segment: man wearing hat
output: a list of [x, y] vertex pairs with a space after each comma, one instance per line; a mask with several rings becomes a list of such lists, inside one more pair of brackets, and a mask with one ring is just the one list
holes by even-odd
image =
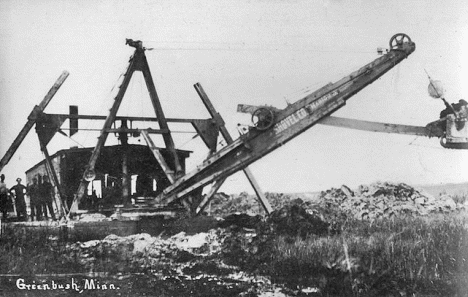
[[25, 198], [26, 188], [25, 186], [21, 184], [21, 178], [16, 178], [17, 184], [10, 189], [10, 193], [14, 195], [15, 199], [16, 212], [17, 214], [18, 219], [22, 220], [26, 220], [27, 216]]

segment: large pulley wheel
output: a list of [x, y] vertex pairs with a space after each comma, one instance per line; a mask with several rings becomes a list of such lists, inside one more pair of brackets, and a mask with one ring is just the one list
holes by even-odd
[[274, 123], [275, 114], [274, 113], [271, 109], [263, 107], [259, 108], [253, 112], [252, 117], [252, 122], [256, 129], [260, 130], [261, 131], [266, 130], [271, 127]]
[[396, 49], [401, 48], [402, 44], [406, 42], [411, 42], [411, 40], [409, 36], [403, 33], [398, 33], [391, 37], [389, 44], [391, 50], [392, 49]]

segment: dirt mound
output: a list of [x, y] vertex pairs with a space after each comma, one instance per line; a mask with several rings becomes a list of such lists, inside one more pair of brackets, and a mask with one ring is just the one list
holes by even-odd
[[[123, 275], [131, 274], [150, 279], [153, 284], [159, 284], [152, 289], [162, 296], [180, 296], [176, 292], [184, 296], [194, 296], [193, 292], [205, 292], [195, 296], [256, 296], [265, 291], [273, 291], [278, 288], [268, 278], [242, 271], [237, 266], [227, 265], [223, 259], [222, 253], [229, 252], [239, 261], [239, 254], [224, 250], [228, 245], [224, 242], [227, 237], [243, 239], [247, 245], [249, 237], [240, 232], [233, 235], [230, 231], [218, 228], [192, 235], [182, 232], [168, 238], [156, 237], [144, 233], [123, 237], [111, 235], [102, 240], [97, 240], [68, 244], [63, 254], [78, 261], [84, 272], [107, 271]], [[146, 282], [142, 287], [149, 287]], [[241, 250], [243, 256], [246, 250]], [[169, 295], [163, 294], [171, 291]], [[242, 294], [246, 292], [251, 294]]]
[[227, 215], [218, 225], [221, 228], [227, 228], [233, 231], [244, 229], [253, 231], [259, 235], [269, 234], [286, 235], [292, 237], [300, 236], [304, 238], [309, 234], [322, 235], [328, 234], [330, 229], [330, 224], [326, 222], [317, 215], [308, 211], [302, 200], [297, 199], [290, 202], [278, 209], [274, 211], [267, 217], [263, 217], [259, 215], [253, 216], [244, 213]]
[[123, 237], [111, 235], [102, 240], [96, 240], [67, 244], [64, 255], [73, 259], [80, 265], [82, 270], [86, 272], [103, 271], [123, 272], [128, 273], [139, 272], [137, 273], [159, 271], [164, 273], [164, 275], [181, 275], [181, 270], [220, 252], [222, 242], [224, 237], [222, 229], [214, 229], [207, 232], [203, 232], [193, 235], [187, 235], [184, 231], [168, 238], [156, 237], [144, 233]]
[[259, 215], [253, 216], [247, 214], [241, 213], [239, 214], [232, 214], [227, 216], [220, 222], [218, 224], [219, 227], [224, 228], [235, 226], [241, 228], [255, 229], [261, 222], [263, 218]]
[[407, 215], [411, 216], [420, 215], [426, 215], [432, 213], [449, 212], [458, 210], [462, 208], [453, 201], [453, 199], [447, 196], [442, 196], [437, 199], [414, 188], [404, 183], [376, 183], [369, 185], [361, 185], [354, 191], [345, 186], [338, 189], [333, 188], [321, 193], [318, 205], [323, 206], [347, 213], [358, 219], [373, 219], [383, 217], [390, 218], [393, 216], [401, 216]]
[[[222, 193], [217, 193], [212, 200], [208, 212], [213, 216], [223, 217], [231, 214], [242, 213], [253, 215], [259, 214], [262, 215], [266, 215], [264, 209], [260, 204], [256, 195], [252, 195], [245, 192], [242, 192], [238, 194], [229, 195]], [[264, 195], [271, 205], [273, 209], [278, 209], [287, 204], [293, 202], [295, 198], [300, 198], [304, 196], [300, 194], [289, 194], [281, 193], [265, 192]]]
[[296, 201], [295, 203], [285, 206], [271, 213], [266, 222], [273, 230], [272, 231], [277, 234], [287, 235], [295, 237], [296, 236], [300, 236], [304, 238], [310, 234], [321, 235], [325, 235], [329, 233], [330, 224], [324, 221], [318, 216], [312, 213], [309, 213], [301, 202], [303, 201]]
[[212, 229], [217, 227], [218, 221], [213, 217], [201, 215], [199, 216], [194, 216], [186, 215], [174, 219], [166, 220], [164, 224], [164, 235], [172, 236], [181, 232], [184, 232], [190, 235], [196, 234], [202, 232], [207, 232]]

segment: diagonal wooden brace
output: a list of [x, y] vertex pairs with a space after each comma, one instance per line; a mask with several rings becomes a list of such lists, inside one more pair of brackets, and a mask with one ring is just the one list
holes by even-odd
[[175, 180], [174, 173], [169, 167], [166, 162], [159, 150], [154, 144], [147, 131], [142, 129], [141, 133], [143, 137], [147, 143], [148, 146], [151, 150], [157, 161], [163, 170], [171, 184], [173, 184]]
[[[228, 144], [230, 144], [234, 142], [228, 130], [226, 129], [224, 121], [219, 113], [215, 109], [207, 95], [203, 89], [200, 83], [195, 83], [194, 87], [199, 95], [205, 106], [214, 120], [215, 120], [219, 128], [222, 135]], [[243, 170], [246, 176], [254, 190], [260, 202], [268, 215], [273, 211], [271, 206], [250, 170], [247, 166], [244, 170]], [[223, 183], [226, 180], [224, 179], [218, 181], [214, 184], [212, 189], [215, 189], [211, 196], [213, 196]], [[212, 198], [208, 195], [206, 197], [208, 201]], [[205, 205], [199, 205], [204, 208], [208, 202], [206, 202]]]

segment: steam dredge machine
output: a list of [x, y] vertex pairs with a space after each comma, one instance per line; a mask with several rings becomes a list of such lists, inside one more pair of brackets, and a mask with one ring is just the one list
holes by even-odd
[[[415, 49], [415, 45], [406, 34], [396, 34], [391, 38], [387, 52], [378, 58], [334, 83], [330, 83], [283, 109], [265, 106], [238, 105], [238, 111], [251, 114], [253, 124], [246, 133], [234, 140], [228, 132], [221, 117], [199, 83], [193, 85], [211, 116], [207, 119], [188, 119], [166, 118], [154, 85], [142, 42], [127, 39], [127, 44], [135, 48], [111, 109], [107, 116], [80, 115], [76, 106], [70, 108], [70, 114], [48, 114], [43, 111], [69, 74], [63, 73], [40, 104], [34, 107], [24, 127], [0, 162], [0, 172], [9, 161], [29, 131], [35, 126], [45, 159], [27, 172], [28, 184], [35, 175], [46, 174], [50, 176], [56, 191], [56, 204], [58, 211], [63, 218], [70, 218], [82, 212], [91, 211], [87, 202], [94, 189], [104, 198], [108, 195], [117, 202], [97, 209], [102, 212], [106, 209], [141, 213], [145, 211], [162, 212], [176, 206], [185, 208], [195, 215], [202, 212], [226, 179], [237, 171], [244, 171], [265, 211], [270, 214], [272, 209], [249, 169], [249, 165], [288, 142], [317, 123], [363, 130], [440, 137], [446, 147], [466, 148], [468, 132], [459, 122], [466, 122], [466, 113], [457, 112], [446, 119], [439, 120], [422, 127], [377, 123], [330, 117], [332, 113], [344, 106], [347, 100], [408, 57]], [[56, 132], [64, 133], [60, 127], [68, 118], [70, 125], [70, 136], [78, 131], [78, 120], [99, 120], [104, 122], [96, 146], [89, 148], [62, 150], [50, 156], [46, 146]], [[209, 156], [191, 172], [185, 172], [185, 160], [191, 152], [176, 150], [169, 126], [169, 122], [190, 123], [209, 149]], [[142, 71], [156, 117], [120, 117], [117, 113], [134, 71]], [[104, 146], [110, 132], [118, 135], [121, 144], [116, 146]], [[140, 136], [145, 139], [147, 146], [128, 144], [128, 136]], [[160, 129], [147, 129], [135, 128], [141, 122], [157, 122]], [[161, 135], [166, 147], [160, 148], [155, 146], [152, 137], [153, 133]], [[228, 145], [217, 148], [219, 133]], [[446, 130], [441, 128], [440, 122], [447, 120]], [[138, 203], [129, 204], [130, 198]]]

